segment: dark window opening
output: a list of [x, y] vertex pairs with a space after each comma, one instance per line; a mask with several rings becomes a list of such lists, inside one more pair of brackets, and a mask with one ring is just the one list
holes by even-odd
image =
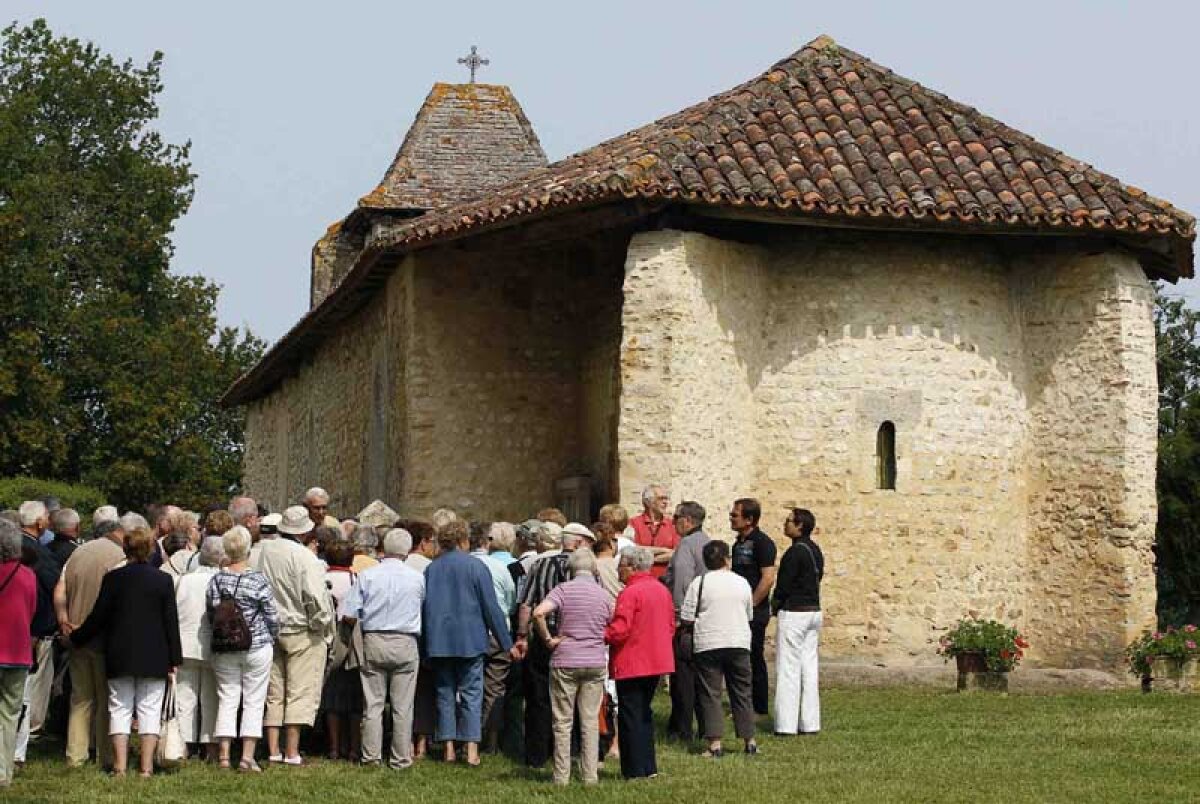
[[877, 489], [891, 490], [895, 489], [897, 469], [896, 464], [895, 439], [896, 435], [895, 426], [891, 421], [884, 421], [877, 433], [876, 449]]

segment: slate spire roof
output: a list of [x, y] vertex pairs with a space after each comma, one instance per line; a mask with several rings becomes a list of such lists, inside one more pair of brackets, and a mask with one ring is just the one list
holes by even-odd
[[684, 110], [534, 172], [477, 200], [397, 228], [389, 239], [397, 245], [437, 239], [513, 217], [608, 196], [659, 198], [718, 205], [766, 208], [839, 219], [918, 221], [937, 228], [1062, 229], [1167, 237], [1172, 243], [1170, 274], [1191, 276], [1194, 217], [956, 101], [902, 77], [822, 35], [752, 80]]
[[476, 197], [489, 188], [504, 184], [532, 170], [546, 166], [547, 160], [533, 128], [508, 87], [488, 84], [454, 84], [436, 83], [426, 98], [392, 163], [377, 187], [358, 202], [361, 208], [395, 210], [431, 210]]

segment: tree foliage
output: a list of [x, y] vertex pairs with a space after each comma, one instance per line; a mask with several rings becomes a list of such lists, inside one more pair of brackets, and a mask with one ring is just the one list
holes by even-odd
[[1200, 311], [1189, 308], [1183, 299], [1166, 295], [1159, 290], [1155, 311], [1159, 381], [1158, 517], [1156, 548], [1158, 567], [1158, 613], [1163, 626], [1196, 621], [1200, 616]]
[[263, 343], [250, 334], [216, 325], [217, 287], [201, 277], [170, 274], [171, 232], [192, 201], [194, 177], [188, 159], [189, 144], [169, 145], [152, 126], [158, 115], [161, 55], [156, 53], [144, 67], [115, 60], [90, 43], [55, 36], [43, 20], [21, 27], [13, 25], [0, 32], [0, 296], [4, 301], [3, 336], [0, 340], [0, 474], [49, 477], [101, 487], [118, 505], [133, 506], [157, 499], [190, 504], [226, 494], [239, 476], [243, 420], [238, 413], [220, 410], [214, 402], [223, 388], [261, 354]]

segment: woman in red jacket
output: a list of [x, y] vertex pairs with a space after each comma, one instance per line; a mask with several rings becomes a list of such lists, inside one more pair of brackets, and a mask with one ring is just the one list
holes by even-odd
[[673, 638], [675, 623], [673, 600], [670, 591], [650, 573], [655, 557], [649, 548], [637, 547], [622, 550], [617, 570], [625, 587], [616, 599], [614, 615], [605, 632], [605, 640], [610, 646], [610, 673], [616, 684], [618, 696], [618, 735], [622, 773], [626, 779], [657, 776], [651, 704], [661, 675], [674, 672]]
[[26, 678], [32, 662], [33, 646], [30, 630], [37, 604], [36, 580], [34, 572], [21, 563], [23, 539], [17, 525], [0, 518], [0, 788], [8, 787], [12, 781], [14, 766], [14, 752], [19, 720], [22, 710]]

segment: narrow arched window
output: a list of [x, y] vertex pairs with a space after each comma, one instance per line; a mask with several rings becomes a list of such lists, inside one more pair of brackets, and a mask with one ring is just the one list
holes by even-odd
[[876, 443], [877, 489], [895, 490], [896, 484], [896, 463], [895, 440], [896, 434], [895, 425], [890, 421], [884, 421], [878, 429]]

